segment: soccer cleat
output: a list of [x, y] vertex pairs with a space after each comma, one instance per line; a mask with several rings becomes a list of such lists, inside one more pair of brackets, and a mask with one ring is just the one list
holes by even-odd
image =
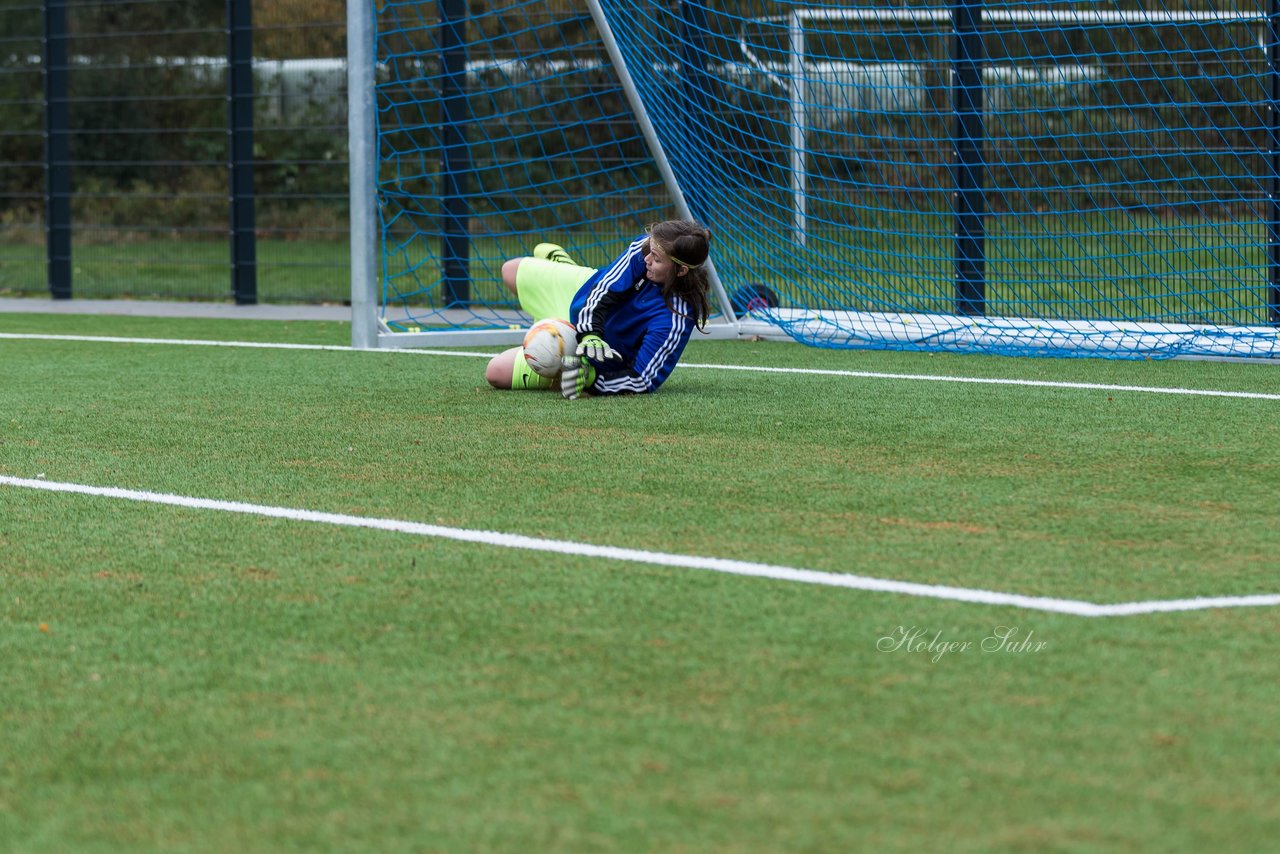
[[560, 376], [560, 387], [563, 398], [572, 400], [587, 396], [588, 390], [595, 380], [596, 376], [595, 369], [586, 360], [574, 355], [568, 355], [562, 361], [562, 368]]
[[576, 263], [568, 254], [562, 246], [551, 243], [541, 243], [534, 247], [533, 254], [535, 257], [554, 262], [575, 265]]

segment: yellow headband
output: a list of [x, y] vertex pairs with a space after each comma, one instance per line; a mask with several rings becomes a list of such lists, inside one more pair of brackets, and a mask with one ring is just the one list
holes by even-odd
[[681, 266], [691, 269], [696, 269], [703, 265], [701, 264], [689, 264], [669, 254], [667, 256], [669, 260]]
[[665, 248], [655, 242], [650, 235], [650, 245], [655, 246], [671, 261], [678, 265], [691, 269], [696, 269], [702, 266], [704, 262], [697, 264], [691, 264], [683, 261], [669, 253]]

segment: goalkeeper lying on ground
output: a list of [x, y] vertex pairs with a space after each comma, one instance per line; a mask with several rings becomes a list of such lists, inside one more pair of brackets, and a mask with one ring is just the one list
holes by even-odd
[[576, 353], [565, 356], [560, 376], [555, 380], [535, 374], [516, 347], [495, 356], [486, 367], [486, 380], [495, 388], [531, 389], [559, 386], [564, 398], [575, 399], [581, 396], [652, 392], [671, 374], [694, 328], [703, 328], [709, 313], [708, 280], [703, 266], [709, 254], [710, 231], [694, 221], [674, 220], [653, 224], [607, 267], [598, 270], [576, 265], [560, 246], [541, 244], [534, 250], [535, 257], [512, 258], [503, 265], [504, 284], [517, 294], [521, 308], [537, 321], [550, 318], [567, 319], [578, 330]]

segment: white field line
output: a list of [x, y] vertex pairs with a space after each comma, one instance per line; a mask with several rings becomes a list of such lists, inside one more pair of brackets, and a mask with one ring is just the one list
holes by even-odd
[[[1160, 387], [1006, 378], [974, 377], [781, 367], [719, 365], [681, 362], [681, 369], [717, 370], [841, 377], [865, 379], [883, 379], [1103, 391], [1215, 397], [1280, 401], [1280, 394], [1176, 387]], [[358, 350], [350, 346], [185, 339], [131, 338], [125, 337], [11, 333], [0, 333], [0, 340], [38, 340], [101, 343], [272, 349], [377, 353], [391, 353], [478, 358], [492, 358], [493, 353], [443, 349], [439, 350], [400, 348]]]
[[693, 365], [681, 363], [681, 367], [722, 370], [738, 370], [771, 373], [790, 373], [852, 377], [857, 378], [901, 380], [1071, 389], [1237, 398], [1263, 400], [1280, 400], [1280, 394], [1274, 393], [1250, 392], [1174, 387], [1156, 387], [1078, 382], [934, 375], [774, 367], [697, 364]]
[[450, 349], [434, 350], [399, 348], [372, 349], [364, 350], [342, 345], [231, 341], [192, 339], [139, 338], [133, 337], [14, 333], [0, 333], [0, 340], [40, 340], [70, 342], [158, 345], [266, 349], [376, 353], [404, 353], [422, 355], [458, 356], [492, 358], [494, 353], [469, 352]]
[[1280, 594], [1145, 601], [1106, 605], [1077, 600], [1030, 596], [987, 590], [925, 584], [710, 557], [684, 555], [540, 538], [501, 532], [455, 528], [394, 519], [368, 517], [126, 489], [0, 476], [0, 486], [75, 494], [189, 508], [386, 531], [500, 547], [699, 570], [809, 584], [1090, 617], [1126, 616], [1164, 612], [1280, 605]]

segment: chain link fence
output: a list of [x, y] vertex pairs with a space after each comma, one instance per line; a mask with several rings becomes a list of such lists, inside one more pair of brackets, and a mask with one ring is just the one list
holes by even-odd
[[224, 3], [191, 3], [184, 0], [18, 0], [0, 12], [0, 294], [119, 298], [233, 300], [240, 302], [341, 302], [349, 300], [345, 3], [341, 0], [228, 0]]

